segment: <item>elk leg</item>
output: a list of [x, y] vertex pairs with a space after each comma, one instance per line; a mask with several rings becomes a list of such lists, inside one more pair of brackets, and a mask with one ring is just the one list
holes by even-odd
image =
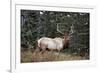
[[43, 54], [46, 50], [45, 46], [44, 48], [42, 48], [41, 54]]
[[40, 52], [43, 54], [45, 52], [47, 45], [42, 44], [41, 47], [42, 51]]
[[51, 49], [51, 54], [53, 54], [53, 49]]
[[35, 52], [39, 52], [40, 50], [40, 48], [38, 47], [36, 47]]
[[58, 58], [60, 54], [60, 50], [58, 50]]

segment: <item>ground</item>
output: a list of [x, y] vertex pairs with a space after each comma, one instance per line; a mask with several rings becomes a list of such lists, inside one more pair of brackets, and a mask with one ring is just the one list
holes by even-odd
[[66, 61], [79, 60], [84, 60], [89, 59], [85, 57], [87, 56], [83, 56], [71, 54], [63, 53], [61, 52], [59, 53], [55, 51], [51, 52], [52, 51], [46, 51], [43, 53], [35, 51], [33, 52], [29, 50], [27, 51], [21, 51], [21, 61], [22, 63], [33, 62], [46, 62], [51, 61], [49, 62], [54, 61]]

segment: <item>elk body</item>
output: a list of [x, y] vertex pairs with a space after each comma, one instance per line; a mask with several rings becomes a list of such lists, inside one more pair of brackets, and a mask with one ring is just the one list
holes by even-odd
[[43, 51], [45, 51], [47, 49], [52, 50], [56, 50], [60, 52], [66, 45], [67, 47], [70, 39], [71, 38], [66, 36], [63, 38], [53, 38], [43, 37], [38, 40], [38, 47]]

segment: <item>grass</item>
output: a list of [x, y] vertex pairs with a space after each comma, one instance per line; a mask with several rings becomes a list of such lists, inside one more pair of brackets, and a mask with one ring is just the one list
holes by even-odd
[[78, 60], [84, 60], [89, 59], [84, 56], [82, 56], [71, 54], [67, 54], [60, 52], [60, 53], [53, 51], [54, 52], [48, 51], [43, 52], [45, 53], [38, 52], [36, 51], [32, 52], [30, 50], [26, 51], [21, 51], [21, 61], [22, 63], [33, 62], [41, 62], [54, 61], [65, 61]]

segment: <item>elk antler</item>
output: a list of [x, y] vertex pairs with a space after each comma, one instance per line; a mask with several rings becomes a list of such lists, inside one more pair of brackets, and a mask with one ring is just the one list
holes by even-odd
[[65, 34], [59, 30], [58, 23], [57, 26], [57, 31], [62, 34]]
[[74, 25], [72, 24], [73, 25], [69, 28], [71, 28], [69, 34], [69, 36], [73, 34], [74, 32]]

